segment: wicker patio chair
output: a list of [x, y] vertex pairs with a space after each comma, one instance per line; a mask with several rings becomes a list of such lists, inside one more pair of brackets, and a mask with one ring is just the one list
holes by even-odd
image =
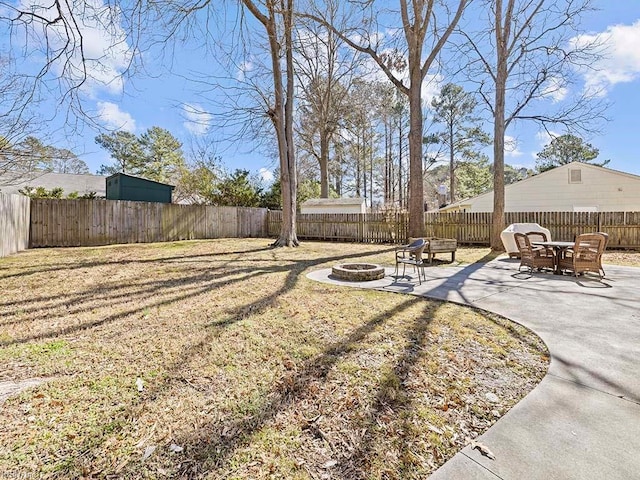
[[405, 276], [406, 264], [413, 265], [418, 271], [418, 277], [420, 285], [422, 280], [421, 275], [421, 269], [422, 271], [422, 276], [426, 279], [426, 275], [424, 271], [423, 253], [426, 247], [426, 242], [423, 238], [419, 238], [412, 241], [410, 244], [397, 247], [395, 251], [395, 257], [396, 265], [395, 274], [398, 275], [399, 265], [403, 264], [403, 271], [402, 276]]
[[[531, 243], [538, 242], [545, 242], [550, 241], [545, 232], [539, 231], [533, 231], [531, 232], [527, 232], [526, 234], [529, 239]], [[544, 255], [552, 257], [555, 255], [553, 247], [541, 247], [540, 254], [541, 256]]]
[[560, 270], [565, 270], [572, 271], [575, 277], [582, 273], [589, 272], [597, 272], [601, 280], [605, 273], [602, 267], [601, 258], [607, 243], [607, 237], [601, 233], [589, 233], [577, 235], [574, 246], [566, 250], [564, 257], [560, 259], [559, 264]]
[[541, 247], [532, 247], [529, 237], [526, 234], [517, 232], [513, 235], [520, 255], [520, 265], [518, 270], [520, 271], [522, 267], [529, 267], [532, 274], [534, 269], [540, 270], [544, 268], [555, 269], [555, 257], [541, 254], [547, 250]]
[[[608, 245], [609, 240], [609, 236], [607, 233], [603, 232], [596, 232], [599, 234], [603, 236], [604, 237], [604, 241], [603, 254], [606, 249]], [[602, 265], [602, 255], [600, 255], [600, 263], [599, 267], [602, 272], [602, 276], [604, 277], [605, 276], [605, 272]]]

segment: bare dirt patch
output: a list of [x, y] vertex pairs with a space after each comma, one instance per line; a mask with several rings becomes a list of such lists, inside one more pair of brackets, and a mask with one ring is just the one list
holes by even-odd
[[[0, 472], [37, 478], [191, 478], [282, 479], [357, 478], [416, 479], [426, 476], [485, 430], [538, 383], [549, 362], [544, 344], [527, 330], [502, 319], [468, 308], [419, 298], [319, 284], [304, 278], [307, 271], [352, 261], [389, 265], [393, 263], [392, 247], [329, 243], [305, 243], [297, 249], [269, 249], [267, 239], [205, 241], [92, 248], [33, 250], [0, 260], [0, 382], [52, 376], [51, 380], [5, 400], [0, 413]], [[488, 249], [458, 250], [457, 262], [487, 259]]]

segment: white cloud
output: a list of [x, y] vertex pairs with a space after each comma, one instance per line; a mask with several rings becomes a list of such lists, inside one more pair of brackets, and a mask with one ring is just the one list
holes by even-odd
[[431, 105], [433, 98], [439, 95], [443, 85], [442, 84], [444, 79], [442, 75], [438, 74], [433, 75], [427, 74], [423, 82], [421, 91], [423, 104], [427, 107]]
[[[69, 81], [76, 83], [84, 80], [82, 90], [89, 95], [95, 95], [97, 90], [104, 90], [114, 94], [121, 93], [123, 88], [122, 76], [130, 64], [133, 52], [127, 43], [125, 31], [120, 27], [121, 13], [116, 7], [105, 5], [102, 0], [90, 0], [83, 3], [82, 8], [74, 9], [73, 15], [69, 12], [68, 3], [61, 2], [60, 12], [56, 10], [55, 4], [41, 0], [23, 0], [20, 7], [51, 21], [60, 14], [76, 23], [65, 33], [64, 25], [58, 24], [39, 29], [40, 22], [31, 23], [33, 29], [27, 37], [29, 42], [36, 42], [43, 46], [47, 44], [51, 56], [65, 50], [53, 64], [54, 71]], [[65, 47], [68, 36], [75, 36], [70, 45]], [[82, 52], [78, 42], [82, 36]]]
[[537, 154], [545, 147], [554, 139], [564, 134], [558, 132], [549, 130], [549, 131], [542, 130], [536, 133], [536, 140], [538, 141], [539, 149], [531, 152], [531, 157], [535, 160], [537, 160]]
[[543, 91], [543, 95], [551, 98], [554, 103], [560, 102], [566, 98], [568, 94], [568, 89], [561, 78], [554, 77], [549, 79], [546, 86]]
[[602, 43], [606, 50], [604, 57], [582, 72], [585, 79], [585, 90], [590, 93], [603, 96], [617, 83], [631, 82], [640, 78], [640, 35], [640, 19], [629, 25], [616, 25], [610, 26], [603, 32], [578, 36], [571, 40], [574, 45], [583, 46], [593, 42]]
[[250, 60], [246, 60], [241, 63], [238, 68], [238, 72], [236, 74], [236, 79], [239, 81], [244, 81], [247, 73], [252, 71], [255, 67], [254, 63]]
[[549, 130], [543, 130], [536, 133], [536, 138], [538, 141], [540, 146], [543, 147], [547, 145], [554, 139], [562, 135], [561, 133]]
[[505, 155], [512, 158], [519, 157], [523, 155], [522, 151], [518, 149], [518, 142], [516, 138], [505, 134], [504, 139], [504, 145]]
[[265, 168], [261, 168], [259, 171], [259, 175], [262, 181], [268, 183], [273, 181], [274, 177], [273, 173], [269, 170]]
[[211, 114], [205, 111], [200, 105], [194, 104], [185, 104], [183, 107], [183, 113], [186, 119], [183, 123], [184, 127], [191, 133], [197, 136], [200, 136], [206, 134], [210, 127], [213, 118]]
[[97, 106], [98, 108], [98, 115], [100, 119], [106, 127], [115, 130], [125, 130], [130, 132], [134, 132], [136, 128], [135, 119], [128, 113], [121, 111], [118, 105], [110, 102], [98, 102]]

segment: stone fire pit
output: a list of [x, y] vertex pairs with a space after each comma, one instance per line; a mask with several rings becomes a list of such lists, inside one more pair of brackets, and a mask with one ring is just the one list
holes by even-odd
[[339, 264], [332, 267], [332, 276], [339, 279], [350, 281], [370, 281], [384, 278], [385, 274], [384, 268], [376, 264], [362, 263], [347, 263], [343, 264]]

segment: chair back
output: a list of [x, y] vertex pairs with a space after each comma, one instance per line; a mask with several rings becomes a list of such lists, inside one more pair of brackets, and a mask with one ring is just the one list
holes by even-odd
[[423, 239], [418, 239], [413, 242], [407, 247], [408, 253], [409, 251], [410, 256], [415, 258], [416, 262], [420, 263], [422, 260], [422, 256], [423, 252], [426, 247], [426, 241]]
[[575, 257], [582, 261], [589, 261], [598, 262], [605, 248], [607, 241], [607, 237], [600, 233], [584, 233], [576, 236], [575, 243], [573, 249]]
[[527, 234], [517, 232], [514, 235], [514, 239], [516, 243], [519, 252], [522, 260], [533, 259], [533, 252], [532, 248], [531, 243]]
[[597, 232], [597, 234], [602, 235], [604, 238], [604, 243], [603, 252], [607, 247], [609, 239], [609, 235], [607, 233], [603, 232]]
[[531, 232], [527, 232], [526, 234], [530, 241], [531, 242], [545, 242], [549, 241], [546, 232], [538, 231], [533, 231]]
[[412, 240], [412, 242], [408, 244], [405, 248], [409, 250], [422, 246], [426, 245], [426, 242], [424, 238], [417, 238]]

